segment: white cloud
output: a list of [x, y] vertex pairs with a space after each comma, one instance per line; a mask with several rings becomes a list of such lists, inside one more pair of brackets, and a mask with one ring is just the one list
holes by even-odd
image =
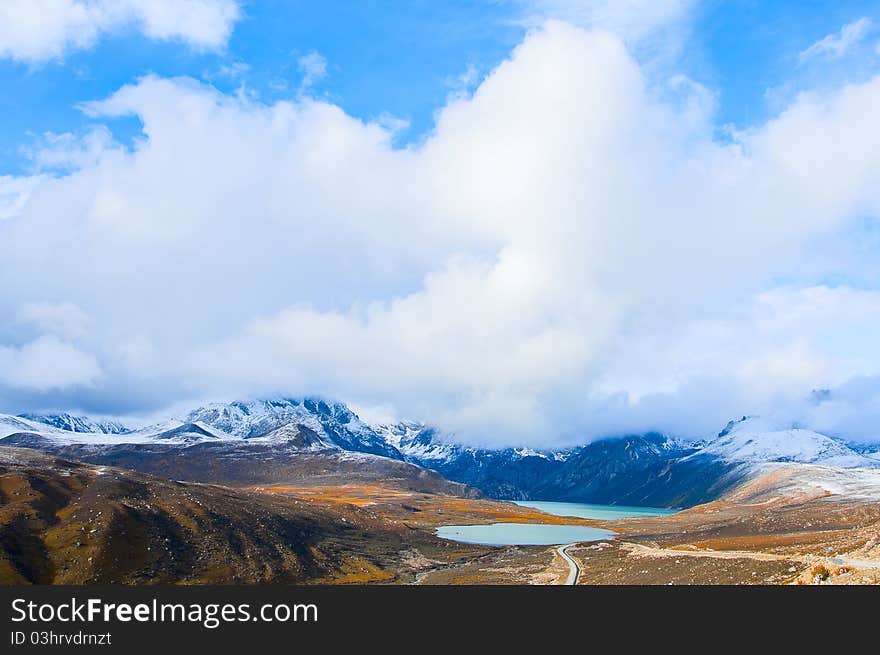
[[829, 34], [800, 53], [799, 58], [801, 63], [818, 58], [839, 59], [865, 38], [873, 28], [873, 21], [866, 16], [843, 26], [837, 34]]
[[35, 64], [62, 57], [68, 52], [90, 47], [103, 35], [133, 26], [149, 38], [159, 40], [180, 40], [197, 49], [216, 49], [224, 46], [240, 13], [236, 0], [5, 0], [0, 6], [0, 56]]
[[[860, 241], [858, 219], [880, 216], [880, 135], [874, 127], [880, 104], [880, 77], [824, 94], [803, 94], [775, 118], [722, 144], [712, 140], [712, 95], [680, 79], [673, 99], [652, 82], [618, 37], [552, 23], [533, 33], [467, 97], [453, 97], [438, 115], [436, 130], [418, 145], [395, 149], [390, 129], [354, 119], [334, 105], [308, 98], [270, 104], [225, 95], [191, 80], [147, 77], [86, 108], [94, 118], [136, 114], [144, 124], [144, 137], [131, 152], [111, 147], [70, 175], [40, 179], [26, 201], [0, 224], [0, 278], [17, 280], [0, 294], [0, 313], [37, 298], [66, 298], [91, 316], [93, 326], [76, 345], [96, 356], [109, 388], [171, 403], [182, 398], [275, 392], [322, 393], [415, 418], [426, 418], [480, 440], [532, 444], [650, 428], [693, 434], [716, 429], [733, 416], [764, 410], [802, 412], [800, 401], [818, 387], [841, 388], [855, 378], [880, 375], [873, 327], [880, 317], [876, 292], [854, 290], [863, 271], [825, 244]], [[853, 287], [826, 288], [817, 282], [831, 274], [853, 279]]]
[[94, 356], [79, 350], [71, 344], [64, 342], [53, 336], [43, 336], [18, 348], [0, 345], [0, 387], [4, 386], [42, 391], [92, 384], [101, 377], [101, 370]]
[[302, 91], [309, 89], [318, 81], [324, 78], [327, 73], [327, 60], [319, 53], [313, 51], [299, 58], [297, 62], [298, 69], [303, 75], [300, 87]]

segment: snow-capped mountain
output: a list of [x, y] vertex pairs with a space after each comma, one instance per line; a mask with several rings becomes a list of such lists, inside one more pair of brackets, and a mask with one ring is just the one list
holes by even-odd
[[735, 463], [758, 464], [772, 462], [785, 462], [815, 464], [844, 468], [874, 467], [877, 463], [857, 452], [842, 442], [820, 433], [800, 428], [780, 429], [771, 422], [758, 417], [744, 417], [737, 421], [731, 421], [717, 437], [709, 441], [699, 451], [699, 456], [712, 456], [727, 462]]
[[199, 408], [182, 417], [122, 434], [72, 432], [19, 417], [0, 415], [0, 445], [42, 450], [66, 459], [130, 469], [169, 479], [239, 486], [274, 484], [311, 485], [317, 480], [324, 484], [377, 483], [390, 484], [421, 493], [438, 493], [459, 496], [480, 496], [480, 491], [446, 479], [438, 473], [405, 461], [399, 452], [343, 405], [314, 399], [274, 399], [213, 405]]
[[[187, 422], [200, 423], [235, 437], [246, 439], [265, 437], [285, 426], [302, 426], [314, 432], [320, 442], [326, 446], [350, 451], [371, 453], [402, 460], [401, 454], [371, 427], [365, 423], [344, 404], [315, 398], [294, 399], [281, 398], [268, 400], [240, 401], [224, 404], [212, 404], [196, 409], [186, 417]], [[277, 432], [273, 438], [281, 438], [285, 432]]]
[[205, 441], [238, 441], [264, 445], [268, 443], [282, 443], [311, 450], [331, 449], [372, 454], [402, 460], [403, 456], [380, 435], [343, 404], [314, 398], [238, 401], [226, 404], [216, 403], [197, 408], [185, 416], [135, 430], [127, 430], [120, 424], [99, 421], [64, 414], [17, 416], [0, 415], [0, 438], [19, 433], [37, 434], [47, 439], [67, 444], [77, 443], [97, 445], [168, 443], [192, 444]]
[[14, 445], [38, 444], [105, 446], [124, 444], [136, 445], [163, 444], [189, 445], [202, 441], [228, 439], [228, 435], [224, 435], [202, 425], [173, 420], [141, 429], [115, 433], [97, 431], [89, 432], [67, 430], [19, 416], [0, 415], [0, 440], [6, 439]]

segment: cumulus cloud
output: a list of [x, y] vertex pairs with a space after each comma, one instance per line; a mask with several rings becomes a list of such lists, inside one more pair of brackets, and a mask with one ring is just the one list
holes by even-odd
[[0, 6], [0, 56], [34, 64], [63, 57], [67, 52], [91, 47], [103, 35], [126, 28], [135, 28], [149, 38], [159, 40], [180, 40], [197, 49], [214, 49], [224, 46], [240, 13], [236, 0], [5, 0]]
[[[220, 92], [191, 80], [148, 76], [85, 108], [96, 119], [135, 114], [144, 124], [144, 137], [129, 151], [109, 146], [75, 172], [40, 179], [0, 227], [0, 278], [17, 280], [0, 294], [0, 311], [11, 311], [36, 298], [65, 299], [89, 314], [93, 326], [76, 344], [94, 355], [116, 402], [169, 403], [192, 397], [246, 395], [275, 392], [325, 394], [401, 416], [427, 419], [476, 441], [546, 445], [653, 428], [695, 437], [717, 429], [735, 415], [784, 411], [792, 420], [805, 414], [803, 400], [816, 388], [842, 388], [854, 379], [880, 375], [880, 354], [872, 328], [880, 317], [877, 292], [858, 287], [861, 270], [826, 243], [858, 241], [860, 220], [880, 216], [880, 135], [874, 127], [880, 103], [880, 77], [829, 92], [803, 94], [775, 118], [722, 143], [713, 139], [713, 98], [700, 87], [678, 82], [674, 101], [651, 80], [619, 36], [553, 22], [535, 31], [470, 94], [450, 97], [431, 134], [414, 146], [395, 147], [390, 128], [354, 119], [335, 105], [305, 97], [269, 104]], [[831, 275], [853, 281], [835, 288], [821, 282]]]
[[863, 17], [843, 26], [838, 33], [828, 35], [811, 45], [800, 53], [799, 58], [801, 63], [818, 58], [837, 59], [841, 58], [855, 46], [864, 40], [873, 28], [873, 21], [867, 17]]

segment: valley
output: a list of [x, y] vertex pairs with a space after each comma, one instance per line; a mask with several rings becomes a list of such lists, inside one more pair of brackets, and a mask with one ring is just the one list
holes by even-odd
[[[593, 522], [617, 533], [614, 539], [571, 545], [565, 551], [579, 566], [578, 585], [600, 584], [880, 584], [880, 491], [880, 478], [870, 481], [875, 489], [873, 498], [835, 493], [814, 484], [816, 477], [822, 478], [828, 471], [785, 468], [760, 474], [726, 497], [668, 516]], [[460, 584], [480, 580], [490, 583], [546, 584], [551, 578], [557, 585], [569, 577], [557, 548], [547, 547], [539, 555], [522, 548], [510, 548], [478, 562], [457, 563], [422, 578], [423, 583]], [[781, 479], [787, 479], [787, 485], [777, 485]]]

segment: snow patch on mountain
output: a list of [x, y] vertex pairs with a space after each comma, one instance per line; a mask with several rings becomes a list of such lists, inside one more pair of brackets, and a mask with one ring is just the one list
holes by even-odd
[[811, 464], [799, 464], [795, 466], [783, 463], [768, 463], [755, 467], [759, 473], [777, 473], [772, 494], [793, 496], [806, 493], [811, 495], [843, 497], [856, 502], [880, 502], [880, 468], [845, 468]]
[[122, 434], [132, 431], [120, 422], [110, 419], [95, 419], [85, 416], [66, 413], [56, 414], [23, 414], [18, 417], [23, 419], [42, 424], [62, 430], [80, 433], [91, 433]]

